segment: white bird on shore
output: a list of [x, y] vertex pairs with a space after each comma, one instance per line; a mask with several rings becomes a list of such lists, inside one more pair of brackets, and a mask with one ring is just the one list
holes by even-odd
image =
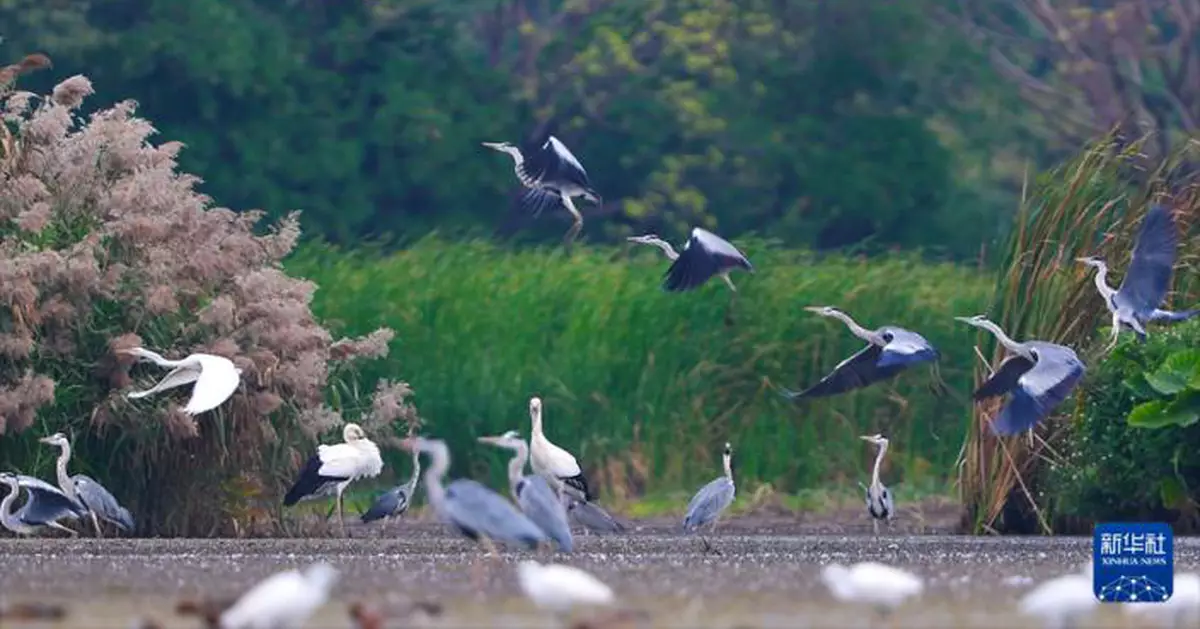
[[242, 371], [229, 358], [203, 353], [193, 353], [180, 360], [168, 360], [158, 353], [139, 347], [118, 351], [124, 354], [135, 356], [140, 360], [153, 362], [161, 367], [173, 369], [150, 389], [126, 394], [129, 399], [139, 399], [169, 389], [188, 384], [194, 383], [192, 394], [184, 409], [185, 413], [194, 416], [216, 408], [229, 399], [238, 388]]
[[847, 567], [834, 562], [824, 566], [821, 573], [821, 580], [835, 598], [843, 602], [868, 604], [883, 614], [890, 613], [910, 598], [921, 595], [924, 588], [923, 578], [905, 570], [875, 562], [863, 562]]
[[1194, 628], [1200, 626], [1200, 573], [1175, 573], [1174, 578], [1174, 586], [1171, 598], [1164, 602], [1123, 604], [1122, 608], [1125, 613], [1148, 622], [1154, 626], [1172, 629]]
[[303, 571], [292, 569], [275, 574], [262, 581], [248, 591], [220, 616], [219, 629], [300, 629], [322, 605], [327, 602], [331, 590], [339, 576], [339, 572], [327, 563], [318, 563], [307, 567]]
[[615, 598], [613, 590], [594, 576], [578, 568], [560, 564], [550, 564], [542, 565], [535, 561], [527, 560], [519, 563], [517, 567], [518, 582], [522, 591], [537, 607], [561, 615], [569, 613], [575, 606], [598, 606], [611, 604]]
[[542, 410], [542, 400], [537, 397], [531, 397], [529, 404], [532, 426], [530, 445], [531, 456], [530, 461], [533, 471], [547, 480], [548, 483], [560, 493], [565, 492], [584, 501], [593, 501], [595, 497], [575, 457], [565, 450], [549, 441], [543, 433]]
[[286, 494], [283, 502], [284, 506], [291, 506], [301, 501], [336, 495], [336, 506], [340, 530], [345, 534], [342, 494], [349, 484], [358, 479], [378, 476], [382, 470], [383, 463], [378, 446], [366, 436], [362, 428], [356, 423], [347, 423], [343, 429], [343, 443], [331, 445], [319, 445], [316, 454], [309, 458], [296, 481]]
[[1068, 629], [1093, 612], [1099, 604], [1093, 591], [1092, 563], [1090, 561], [1082, 571], [1064, 575], [1044, 581], [1025, 594], [1019, 601], [1018, 608], [1022, 614], [1040, 619], [1045, 629]]

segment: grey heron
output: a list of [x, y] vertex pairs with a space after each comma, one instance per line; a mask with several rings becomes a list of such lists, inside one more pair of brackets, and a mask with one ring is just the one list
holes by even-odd
[[524, 469], [529, 456], [528, 446], [516, 431], [511, 430], [499, 436], [478, 438], [479, 442], [514, 451], [514, 455], [508, 466], [508, 478], [513, 498], [526, 516], [542, 529], [547, 536], [555, 541], [562, 552], [573, 552], [573, 539], [567, 519], [566, 510], [558, 495], [541, 475], [524, 475]]
[[731, 271], [739, 267], [753, 273], [754, 268], [747, 258], [730, 242], [700, 227], [695, 227], [681, 254], [677, 253], [671, 245], [654, 234], [628, 237], [628, 241], [659, 247], [672, 263], [665, 274], [663, 285], [664, 290], [675, 292], [691, 290], [700, 286], [714, 276], [719, 276], [735, 294], [737, 290], [730, 277]]
[[889, 440], [881, 434], [876, 434], [869, 436], [860, 436], [860, 438], [877, 446], [878, 450], [874, 463], [870, 485], [864, 487], [868, 512], [872, 519], [875, 534], [878, 535], [879, 520], [884, 520], [890, 523], [895, 513], [893, 493], [881, 482], [880, 476], [881, 466], [889, 446]]
[[327, 563], [317, 563], [300, 570], [292, 569], [277, 573], [263, 580], [246, 592], [230, 607], [221, 614], [219, 626], [223, 629], [299, 629], [304, 626], [317, 610], [327, 602], [331, 591], [340, 576], [337, 570]]
[[1078, 261], [1096, 269], [1094, 277], [1095, 285], [1112, 317], [1111, 341], [1104, 351], [1111, 351], [1117, 342], [1122, 325], [1132, 329], [1143, 342], [1146, 337], [1145, 325], [1154, 322], [1176, 322], [1186, 320], [1200, 313], [1200, 309], [1177, 312], [1160, 309], [1170, 289], [1170, 281], [1176, 257], [1177, 232], [1172, 213], [1164, 206], [1156, 204], [1149, 208], [1139, 228], [1129, 266], [1119, 288], [1113, 289], [1106, 282], [1108, 267], [1104, 260], [1095, 256], [1078, 258]]
[[564, 616], [577, 606], [586, 605], [596, 606], [609, 605], [615, 601], [614, 591], [609, 586], [590, 574], [578, 568], [560, 564], [540, 564], [536, 561], [526, 560], [517, 564], [517, 578], [521, 591], [539, 608], [547, 610], [558, 616]]
[[565, 493], [586, 501], [592, 501], [596, 497], [575, 457], [571, 454], [548, 440], [543, 431], [542, 400], [535, 396], [530, 399], [529, 408], [532, 426], [530, 444], [531, 458], [530, 463], [534, 472], [544, 478], [560, 494]]
[[350, 483], [361, 478], [375, 477], [381, 473], [383, 464], [379, 449], [375, 443], [368, 438], [358, 424], [348, 422], [343, 429], [343, 443], [331, 445], [319, 444], [316, 454], [308, 459], [294, 484], [286, 494], [283, 502], [284, 506], [292, 506], [301, 501], [323, 498], [332, 494], [336, 496], [336, 504], [339, 526], [345, 536], [345, 526], [343, 518], [343, 492]]
[[[59, 489], [39, 479], [32, 477], [5, 472], [0, 474], [0, 483], [5, 485], [11, 490], [0, 502], [0, 525], [17, 535], [33, 535], [43, 528], [50, 528], [67, 532], [72, 536], [78, 536], [77, 532], [58, 523], [62, 519], [77, 519], [86, 515], [82, 507]], [[28, 496], [24, 506], [12, 513], [11, 508], [22, 488]]]
[[216, 408], [230, 398], [238, 388], [242, 371], [229, 358], [203, 353], [193, 353], [180, 360], [169, 360], [157, 353], [139, 346], [118, 352], [137, 357], [139, 361], [150, 361], [161, 367], [172, 370], [149, 390], [128, 393], [127, 398], [138, 399], [172, 388], [194, 383], [191, 397], [183, 410], [187, 414], [195, 416]]
[[75, 501], [88, 513], [98, 536], [103, 536], [99, 522], [100, 518], [127, 532], [132, 532], [135, 525], [132, 516], [105, 487], [90, 477], [82, 474], [68, 475], [68, 465], [71, 455], [71, 446], [67, 436], [60, 432], [38, 440], [43, 443], [58, 447], [59, 453], [56, 464], [57, 481], [62, 492]]
[[1050, 342], [1033, 340], [1019, 343], [1008, 337], [998, 325], [981, 315], [954, 318], [959, 321], [987, 330], [1012, 354], [1002, 362], [997, 370], [974, 392], [973, 397], [976, 401], [1011, 393], [1011, 398], [991, 424], [993, 431], [1000, 436], [1011, 436], [1032, 428], [1068, 397], [1085, 373], [1085, 366], [1072, 348]]
[[823, 567], [820, 576], [822, 582], [836, 599], [843, 602], [868, 604], [883, 614], [890, 613], [910, 598], [922, 595], [924, 588], [924, 580], [919, 576], [905, 570], [876, 562], [861, 562], [848, 567], [834, 562]]
[[532, 521], [501, 496], [474, 480], [458, 479], [443, 487], [442, 480], [450, 464], [449, 450], [443, 440], [410, 437], [402, 441], [403, 448], [420, 451], [433, 459], [423, 477], [426, 494], [430, 504], [441, 520], [466, 537], [479, 542], [495, 557], [494, 542], [519, 545], [532, 549], [549, 540], [546, 534]]
[[412, 474], [410, 479], [406, 482], [380, 494], [375, 500], [367, 512], [361, 516], [361, 522], [366, 523], [385, 518], [398, 517], [407, 511], [411, 504], [419, 478], [421, 469], [419, 452], [413, 451], [412, 456]]
[[[735, 498], [735, 485], [731, 468], [732, 452], [731, 444], [727, 442], [724, 447], [723, 456], [723, 475], [703, 486], [690, 501], [682, 525], [685, 532], [691, 532], [711, 523], [711, 528], [715, 529], [717, 521], [722, 512], [731, 505]], [[705, 538], [701, 537], [705, 550], [715, 550]]]
[[583, 527], [587, 531], [599, 534], [612, 533], [623, 533], [627, 529], [624, 525], [597, 505], [593, 503], [581, 500], [569, 495], [562, 496], [569, 519]]
[[844, 323], [851, 333], [868, 343], [865, 347], [841, 362], [827, 375], [815, 384], [800, 392], [784, 389], [783, 394], [790, 399], [821, 397], [839, 394], [892, 378], [910, 366], [924, 362], [936, 362], [940, 356], [938, 350], [921, 335], [903, 328], [892, 326], [884, 326], [874, 330], [868, 330], [859, 325], [844, 311], [832, 306], [805, 307], [806, 310], [821, 316], [835, 318]]
[[574, 218], [574, 222], [564, 238], [564, 245], [568, 248], [583, 227], [583, 217], [572, 201], [572, 197], [580, 196], [597, 204], [602, 203], [601, 197], [594, 189], [582, 164], [560, 140], [553, 135], [548, 135], [544, 141], [531, 143], [519, 148], [508, 142], [482, 142], [483, 146], [508, 154], [513, 158], [515, 174], [522, 185], [527, 189], [522, 195], [520, 204], [536, 214], [560, 200]]

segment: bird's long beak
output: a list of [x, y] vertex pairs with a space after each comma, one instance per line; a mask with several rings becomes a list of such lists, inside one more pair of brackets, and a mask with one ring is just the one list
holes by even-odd
[[53, 442], [52, 441], [51, 437], [44, 437], [38, 439], [39, 442], [47, 444], [51, 444]]
[[969, 317], [955, 316], [954, 319], [961, 322], [970, 324], [971, 322], [972, 324], [972, 319]]
[[808, 307], [804, 307], [804, 310], [815, 313], [820, 314], [822, 310], [822, 307], [814, 306], [806, 306]]
[[496, 445], [500, 438], [492, 436], [485, 436], [477, 438], [478, 442], [492, 445]]
[[871, 436], [863, 435], [858, 437], [861, 439], [867, 441], [872, 441], [875, 439]]
[[486, 147], [496, 150], [502, 150], [503, 143], [490, 142], [482, 142], [481, 144]]

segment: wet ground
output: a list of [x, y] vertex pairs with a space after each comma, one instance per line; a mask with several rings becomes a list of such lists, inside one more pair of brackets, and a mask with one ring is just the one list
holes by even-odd
[[[57, 623], [17, 624], [3, 620], [3, 627], [131, 627], [135, 618], [150, 616], [166, 627], [200, 627], [196, 620], [177, 618], [172, 610], [179, 598], [234, 596], [263, 577], [285, 568], [324, 559], [343, 573], [333, 599], [309, 627], [352, 627], [345, 610], [349, 602], [366, 601], [388, 615], [390, 627], [551, 627], [554, 621], [537, 613], [521, 596], [513, 577], [515, 561], [531, 553], [508, 552], [495, 564], [482, 563], [482, 581], [473, 582], [472, 566], [482, 553], [465, 541], [446, 535], [437, 525], [400, 522], [379, 530], [354, 529], [352, 539], [176, 540], [54, 539], [0, 540], [0, 600], [11, 602], [41, 600], [69, 602], [69, 617]], [[721, 555], [705, 554], [698, 539], [681, 537], [660, 526], [644, 525], [627, 535], [611, 537], [577, 536], [577, 552], [557, 559], [588, 570], [615, 588], [623, 607], [646, 611], [651, 619], [633, 627], [879, 627], [879, 621], [870, 611], [834, 603], [816, 578], [821, 565], [830, 562], [880, 561], [911, 569], [928, 579], [922, 601], [904, 606], [893, 619], [893, 627], [997, 627], [1032, 626], [1013, 612], [1016, 599], [1035, 581], [1075, 569], [1090, 558], [1091, 538], [969, 537], [944, 534], [871, 536], [857, 527], [853, 534], [787, 535], [781, 522], [764, 533], [733, 522], [711, 540]], [[1200, 542], [1176, 539], [1176, 568], [1195, 571], [1200, 564]], [[1133, 627], [1117, 609], [1105, 607], [1086, 627]], [[437, 603], [443, 611], [432, 616], [412, 610], [420, 602]]]

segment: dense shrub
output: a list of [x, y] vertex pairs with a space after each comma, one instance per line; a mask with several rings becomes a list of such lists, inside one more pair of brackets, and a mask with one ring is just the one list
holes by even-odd
[[[342, 417], [325, 403], [327, 381], [349, 374], [345, 366], [353, 357], [385, 357], [392, 332], [379, 328], [363, 339], [333, 340], [309, 309], [315, 284], [286, 275], [279, 264], [300, 237], [296, 214], [290, 215], [259, 235], [253, 229], [262, 214], [211, 207], [209, 199], [193, 190], [197, 178], [175, 171], [180, 143], [149, 144], [154, 127], [134, 115], [134, 102], [126, 101], [82, 119], [75, 112], [93, 88], [86, 78], [74, 75], [45, 96], [12, 90], [3, 94], [5, 124], [0, 141], [0, 432], [6, 466], [48, 477], [52, 457], [34, 438], [59, 430], [76, 435], [77, 468], [104, 482], [137, 516], [145, 533], [168, 534], [240, 533], [271, 529], [279, 492], [317, 436], [339, 426]], [[137, 378], [142, 389], [165, 374], [156, 368], [131, 370], [130, 359], [113, 351], [141, 344], [174, 358], [201, 351], [229, 357], [243, 370], [241, 389], [220, 409], [192, 419], [173, 402], [190, 388], [133, 402], [122, 395]], [[386, 433], [395, 419], [416, 417], [404, 401], [407, 385], [384, 383], [364, 421], [367, 432]]]

